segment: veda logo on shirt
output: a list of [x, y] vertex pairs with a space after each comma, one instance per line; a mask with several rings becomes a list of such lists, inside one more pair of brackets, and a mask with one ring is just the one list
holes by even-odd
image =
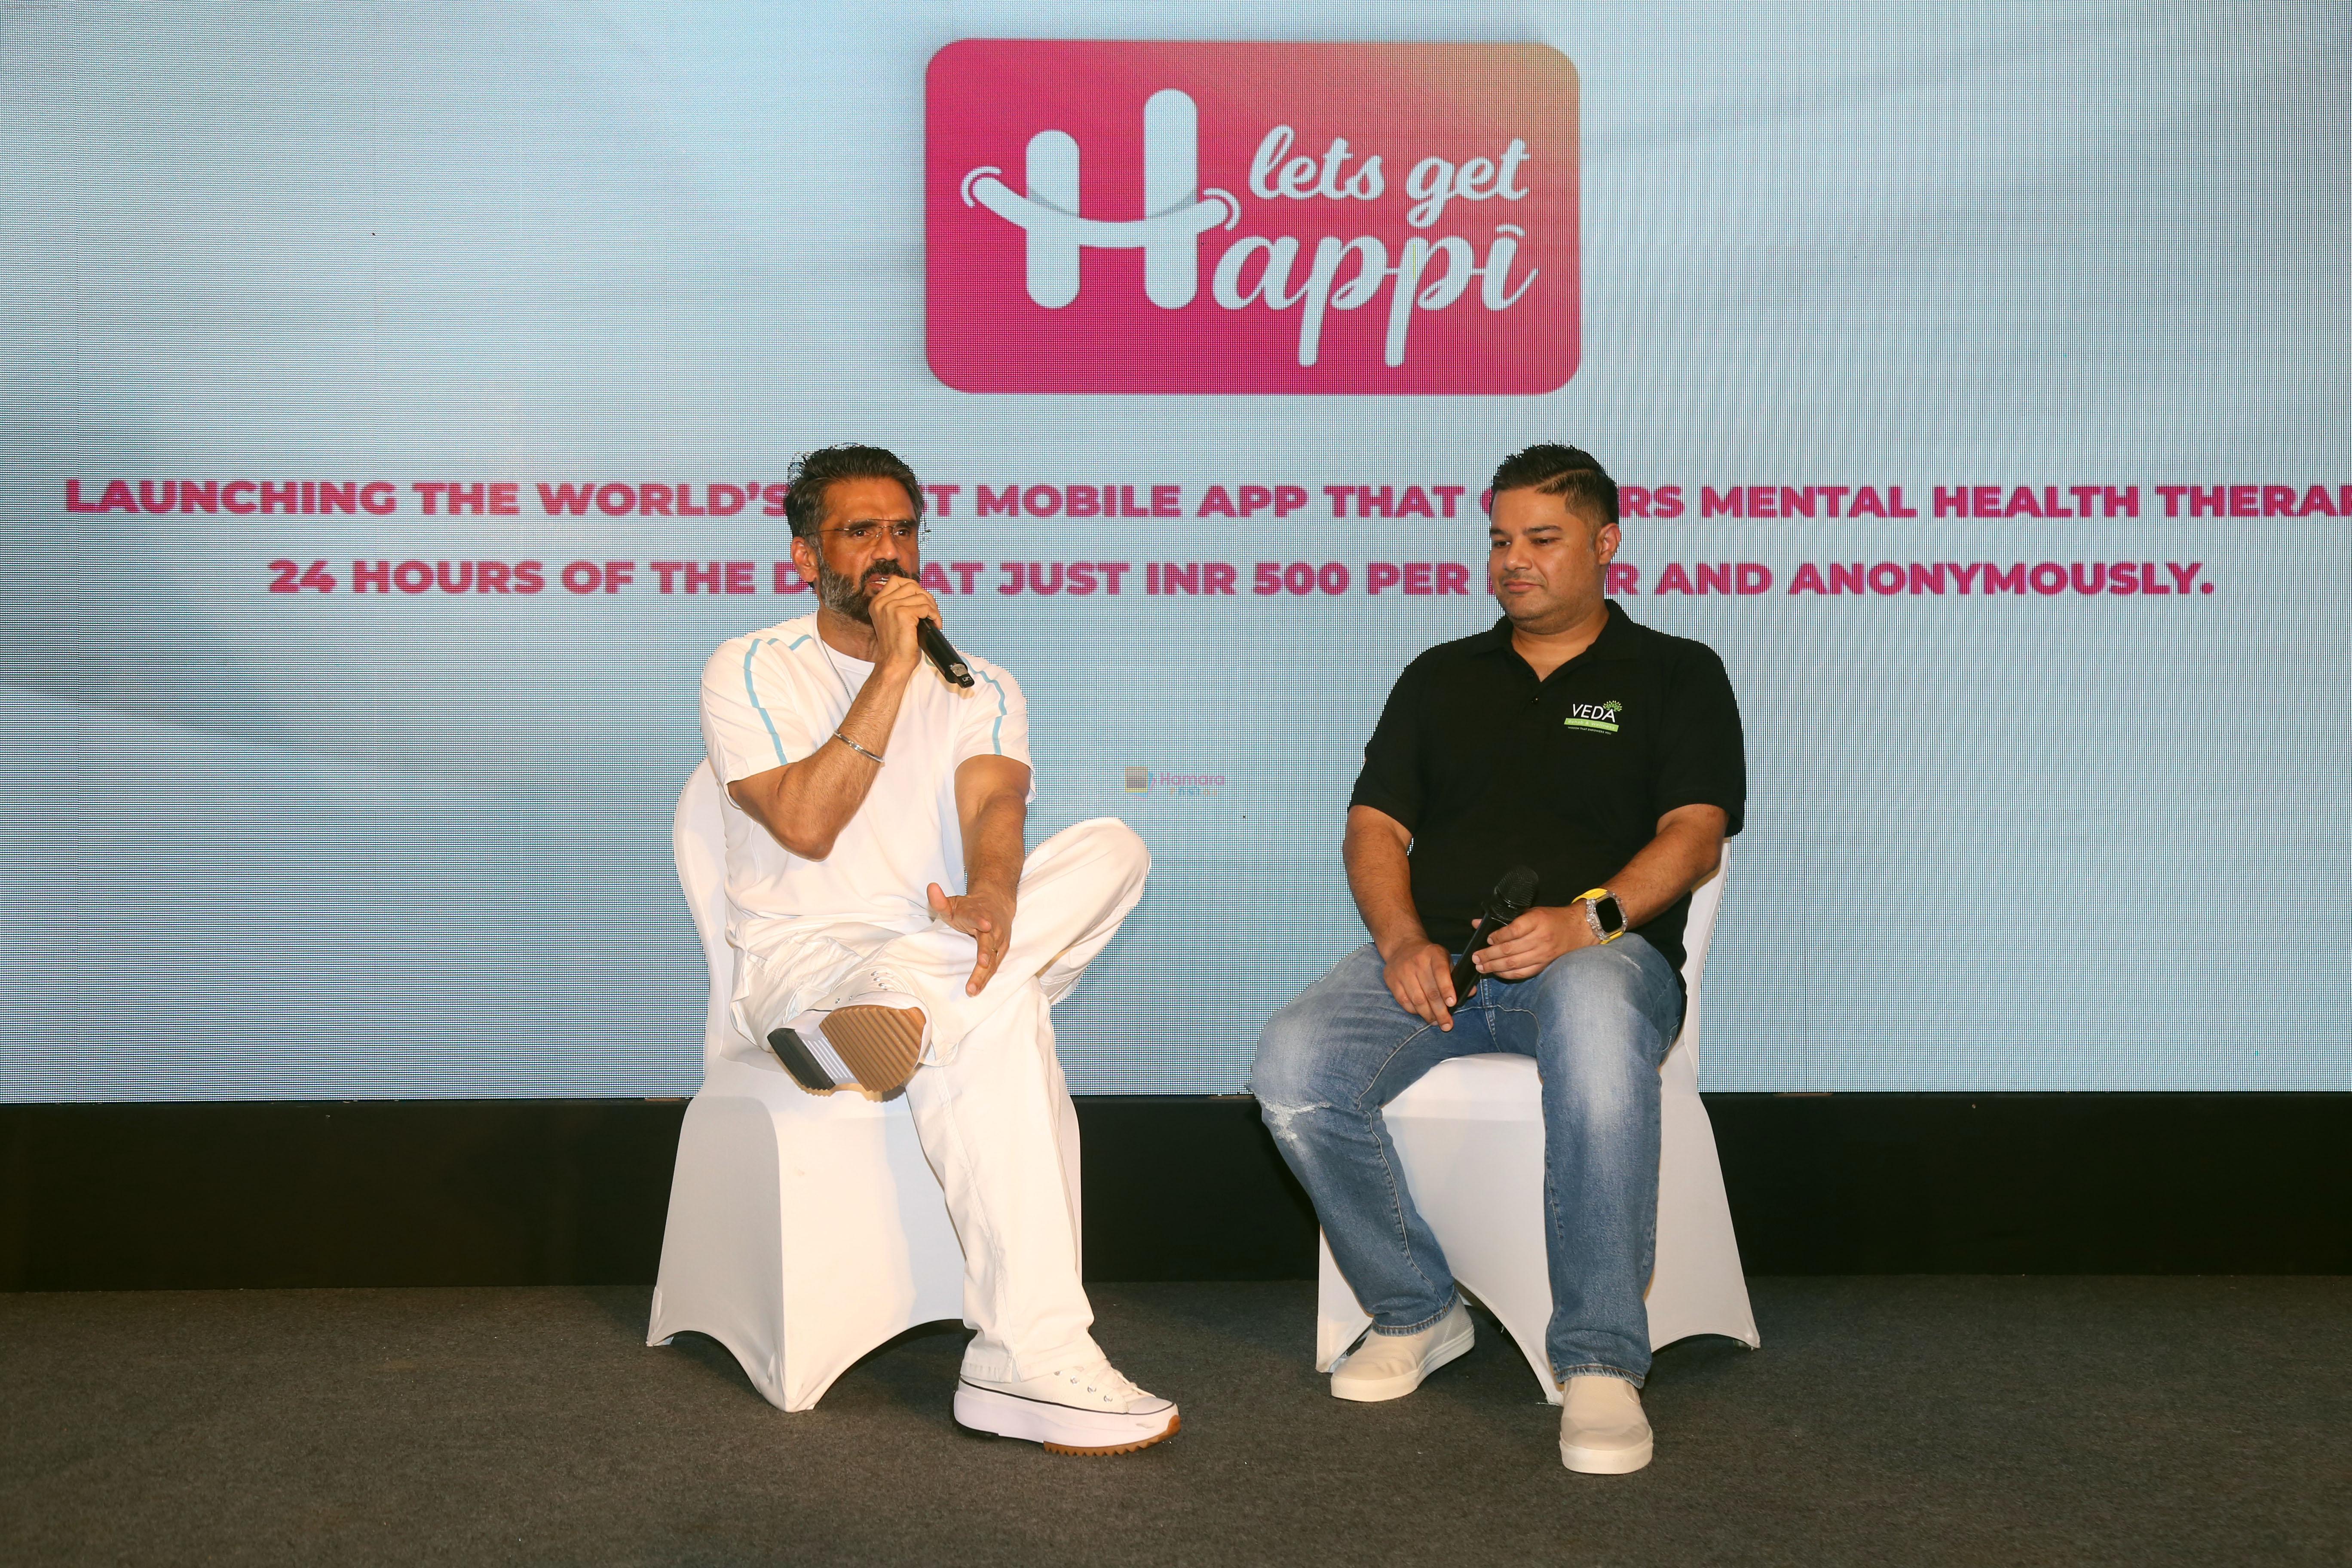
[[1545, 45], [1199, 43], [963, 40], [932, 57], [927, 88], [927, 331], [929, 365], [952, 388], [991, 393], [1541, 394], [1566, 384], [1580, 360], [1578, 77], [1568, 58]]
[[1622, 709], [1622, 701], [1611, 700], [1603, 703], [1573, 705], [1564, 721], [1564, 726], [1600, 733], [1615, 734], [1619, 732], [1618, 716]]

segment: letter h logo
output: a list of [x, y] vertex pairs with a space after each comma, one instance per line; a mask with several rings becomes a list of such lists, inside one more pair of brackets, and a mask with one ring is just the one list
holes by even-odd
[[1580, 339], [1576, 71], [1565, 56], [1541, 44], [1246, 42], [964, 38], [934, 53], [925, 74], [923, 346], [932, 374], [958, 392], [1023, 395], [1543, 395], [1574, 374]]
[[1076, 300], [1080, 289], [1080, 257], [1084, 247], [1143, 249], [1146, 295], [1153, 305], [1171, 311], [1191, 305], [1199, 289], [1198, 236], [1214, 226], [1233, 227], [1242, 215], [1239, 201], [1222, 188], [1198, 192], [1198, 111], [1191, 95], [1170, 88], [1153, 93], [1144, 106], [1142, 217], [1110, 222], [1080, 216], [1081, 162], [1077, 141], [1061, 129], [1040, 131], [1028, 141], [1025, 156], [1025, 195], [1016, 195], [1002, 182], [998, 167], [981, 164], [963, 176], [961, 194], [965, 205], [982, 205], [1026, 232], [1026, 289], [1031, 301], [1045, 309], [1062, 309]]

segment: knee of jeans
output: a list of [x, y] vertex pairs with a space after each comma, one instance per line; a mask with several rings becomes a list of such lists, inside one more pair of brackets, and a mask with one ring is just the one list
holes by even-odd
[[1616, 1076], [1637, 1066], [1649, 1071], [1654, 1053], [1646, 1049], [1658, 1031], [1640, 1002], [1643, 979], [1636, 963], [1600, 948], [1583, 948], [1549, 965], [1537, 982], [1538, 1005], [1548, 1026], [1543, 1030], [1547, 1055], [1557, 1055], [1562, 1065], [1579, 1078]]
[[1294, 1154], [1308, 1154], [1315, 1143], [1315, 1132], [1325, 1113], [1333, 1111], [1335, 1107], [1328, 1101], [1307, 1099], [1294, 1100], [1258, 1092], [1261, 1119], [1276, 1142]]
[[1286, 1115], [1318, 1108], [1317, 1069], [1321, 1060], [1318, 1011], [1295, 1002], [1276, 1014], [1262, 1031], [1248, 1085], [1277, 1136], [1285, 1130], [1275, 1123], [1277, 1109]]
[[1536, 978], [1535, 986], [1541, 1006], [1551, 1012], [1610, 1016], [1621, 1011], [1636, 1011], [1635, 995], [1643, 983], [1638, 962], [1629, 953], [1617, 952], [1609, 946], [1590, 946], [1570, 952], [1552, 963]]

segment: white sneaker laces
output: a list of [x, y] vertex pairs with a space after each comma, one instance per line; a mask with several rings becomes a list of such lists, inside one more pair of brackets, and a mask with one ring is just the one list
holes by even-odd
[[864, 989], [867, 992], [884, 992], [912, 994], [912, 988], [904, 976], [887, 968], [874, 968], [867, 972]]
[[1054, 1374], [1073, 1389], [1100, 1399], [1103, 1404], [1119, 1405], [1148, 1396], [1106, 1360], [1093, 1364], [1068, 1368]]

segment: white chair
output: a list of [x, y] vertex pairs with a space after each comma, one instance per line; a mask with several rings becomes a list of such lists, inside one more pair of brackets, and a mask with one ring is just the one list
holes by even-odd
[[[677, 871], [705, 952], [709, 979], [702, 1086], [688, 1108], [681, 1132], [647, 1344], [666, 1344], [677, 1331], [701, 1331], [727, 1346], [762, 1396], [788, 1412], [812, 1408], [843, 1371], [877, 1346], [918, 1323], [961, 1317], [964, 1262], [936, 1175], [925, 1158], [903, 1095], [876, 1103], [853, 1091], [817, 1098], [797, 1088], [766, 1049], [743, 1036], [732, 1019], [737, 953], [728, 938], [724, 814], [732, 808], [706, 761], [690, 774], [675, 812], [673, 843]], [[1076, 1112], [1064, 1098], [1065, 1163], [1076, 1211]]]
[[[1551, 1404], [1560, 1403], [1544, 1344], [1551, 1307], [1542, 1203], [1544, 1135], [1534, 1059], [1507, 1053], [1458, 1058], [1437, 1066], [1388, 1106], [1385, 1113], [1413, 1197], [1439, 1241], [1461, 1287], [1495, 1314], [1520, 1348]], [[1685, 929], [1687, 1009], [1682, 1030], [1662, 1066], [1662, 1147], [1654, 1270], [1645, 1297], [1653, 1347], [1696, 1334], [1718, 1334], [1759, 1346], [1711, 1128], [1697, 1087], [1701, 978], [1727, 872], [1720, 870], [1694, 894]], [[1317, 1368], [1328, 1372], [1370, 1323], [1333, 1259], [1327, 1239], [1319, 1249]]]

